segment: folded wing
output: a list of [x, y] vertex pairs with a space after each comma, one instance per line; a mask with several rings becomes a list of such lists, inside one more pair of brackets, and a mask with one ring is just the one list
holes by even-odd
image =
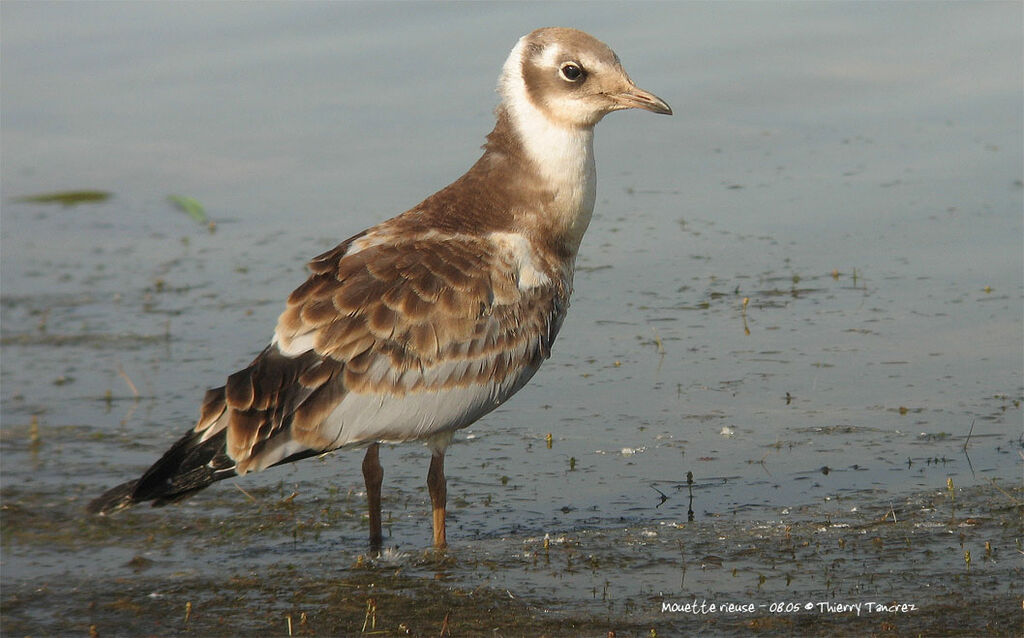
[[507, 399], [531, 377], [548, 354], [568, 306], [570, 275], [549, 270], [522, 237], [445, 234], [435, 230], [418, 233], [390, 233], [380, 230], [351, 239], [311, 261], [311, 277], [291, 294], [271, 344], [246, 368], [230, 376], [225, 386], [208, 391], [196, 430], [203, 442], [225, 431], [227, 452], [239, 474], [339, 447], [377, 441], [398, 441], [427, 438], [466, 426]]

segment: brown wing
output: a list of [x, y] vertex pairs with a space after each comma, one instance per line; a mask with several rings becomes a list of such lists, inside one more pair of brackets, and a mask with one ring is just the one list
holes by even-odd
[[[311, 261], [312, 276], [290, 296], [271, 345], [246, 368], [230, 376], [225, 387], [209, 391], [196, 430], [212, 434], [227, 427], [227, 453], [236, 461], [238, 473], [262, 468], [308, 450], [322, 451], [370, 440], [402, 440], [468, 424], [515, 392], [548, 355], [567, 308], [568, 277], [546, 277], [521, 286], [521, 257], [499, 249], [488, 238], [427, 232], [400, 242], [393, 237], [356, 237], [324, 254]], [[435, 409], [444, 404], [443, 416], [414, 427], [408, 423], [410, 408]], [[448, 399], [456, 405], [416, 401], [418, 396]], [[355, 398], [373, 397], [377, 403], [372, 411]], [[409, 397], [410, 401], [400, 410], [382, 407]]]

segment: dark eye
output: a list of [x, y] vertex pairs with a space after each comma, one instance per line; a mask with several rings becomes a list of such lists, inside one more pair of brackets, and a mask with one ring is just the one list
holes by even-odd
[[564, 79], [570, 82], [576, 82], [582, 79], [585, 75], [583, 69], [577, 64], [573, 62], [569, 62], [562, 65], [560, 69], [560, 73]]

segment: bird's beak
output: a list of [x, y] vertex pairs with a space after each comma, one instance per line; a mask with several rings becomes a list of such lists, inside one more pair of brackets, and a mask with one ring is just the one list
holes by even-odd
[[672, 115], [672, 109], [666, 102], [649, 92], [642, 90], [635, 86], [630, 86], [627, 90], [610, 95], [619, 109], [637, 108], [649, 111], [658, 114]]

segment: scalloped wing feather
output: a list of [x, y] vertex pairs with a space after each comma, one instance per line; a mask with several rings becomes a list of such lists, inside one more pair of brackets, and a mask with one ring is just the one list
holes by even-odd
[[422, 438], [468, 425], [521, 389], [547, 356], [567, 309], [571, 275], [540, 259], [525, 242], [509, 242], [506, 237], [426, 233], [389, 233], [379, 226], [315, 258], [310, 264], [313, 275], [290, 295], [287, 307], [280, 317], [273, 342], [248, 367], [230, 376], [225, 387], [208, 391], [196, 429], [206, 439], [227, 428], [227, 450], [239, 474], [268, 467], [298, 452], [322, 451], [374, 441], [398, 441]]

